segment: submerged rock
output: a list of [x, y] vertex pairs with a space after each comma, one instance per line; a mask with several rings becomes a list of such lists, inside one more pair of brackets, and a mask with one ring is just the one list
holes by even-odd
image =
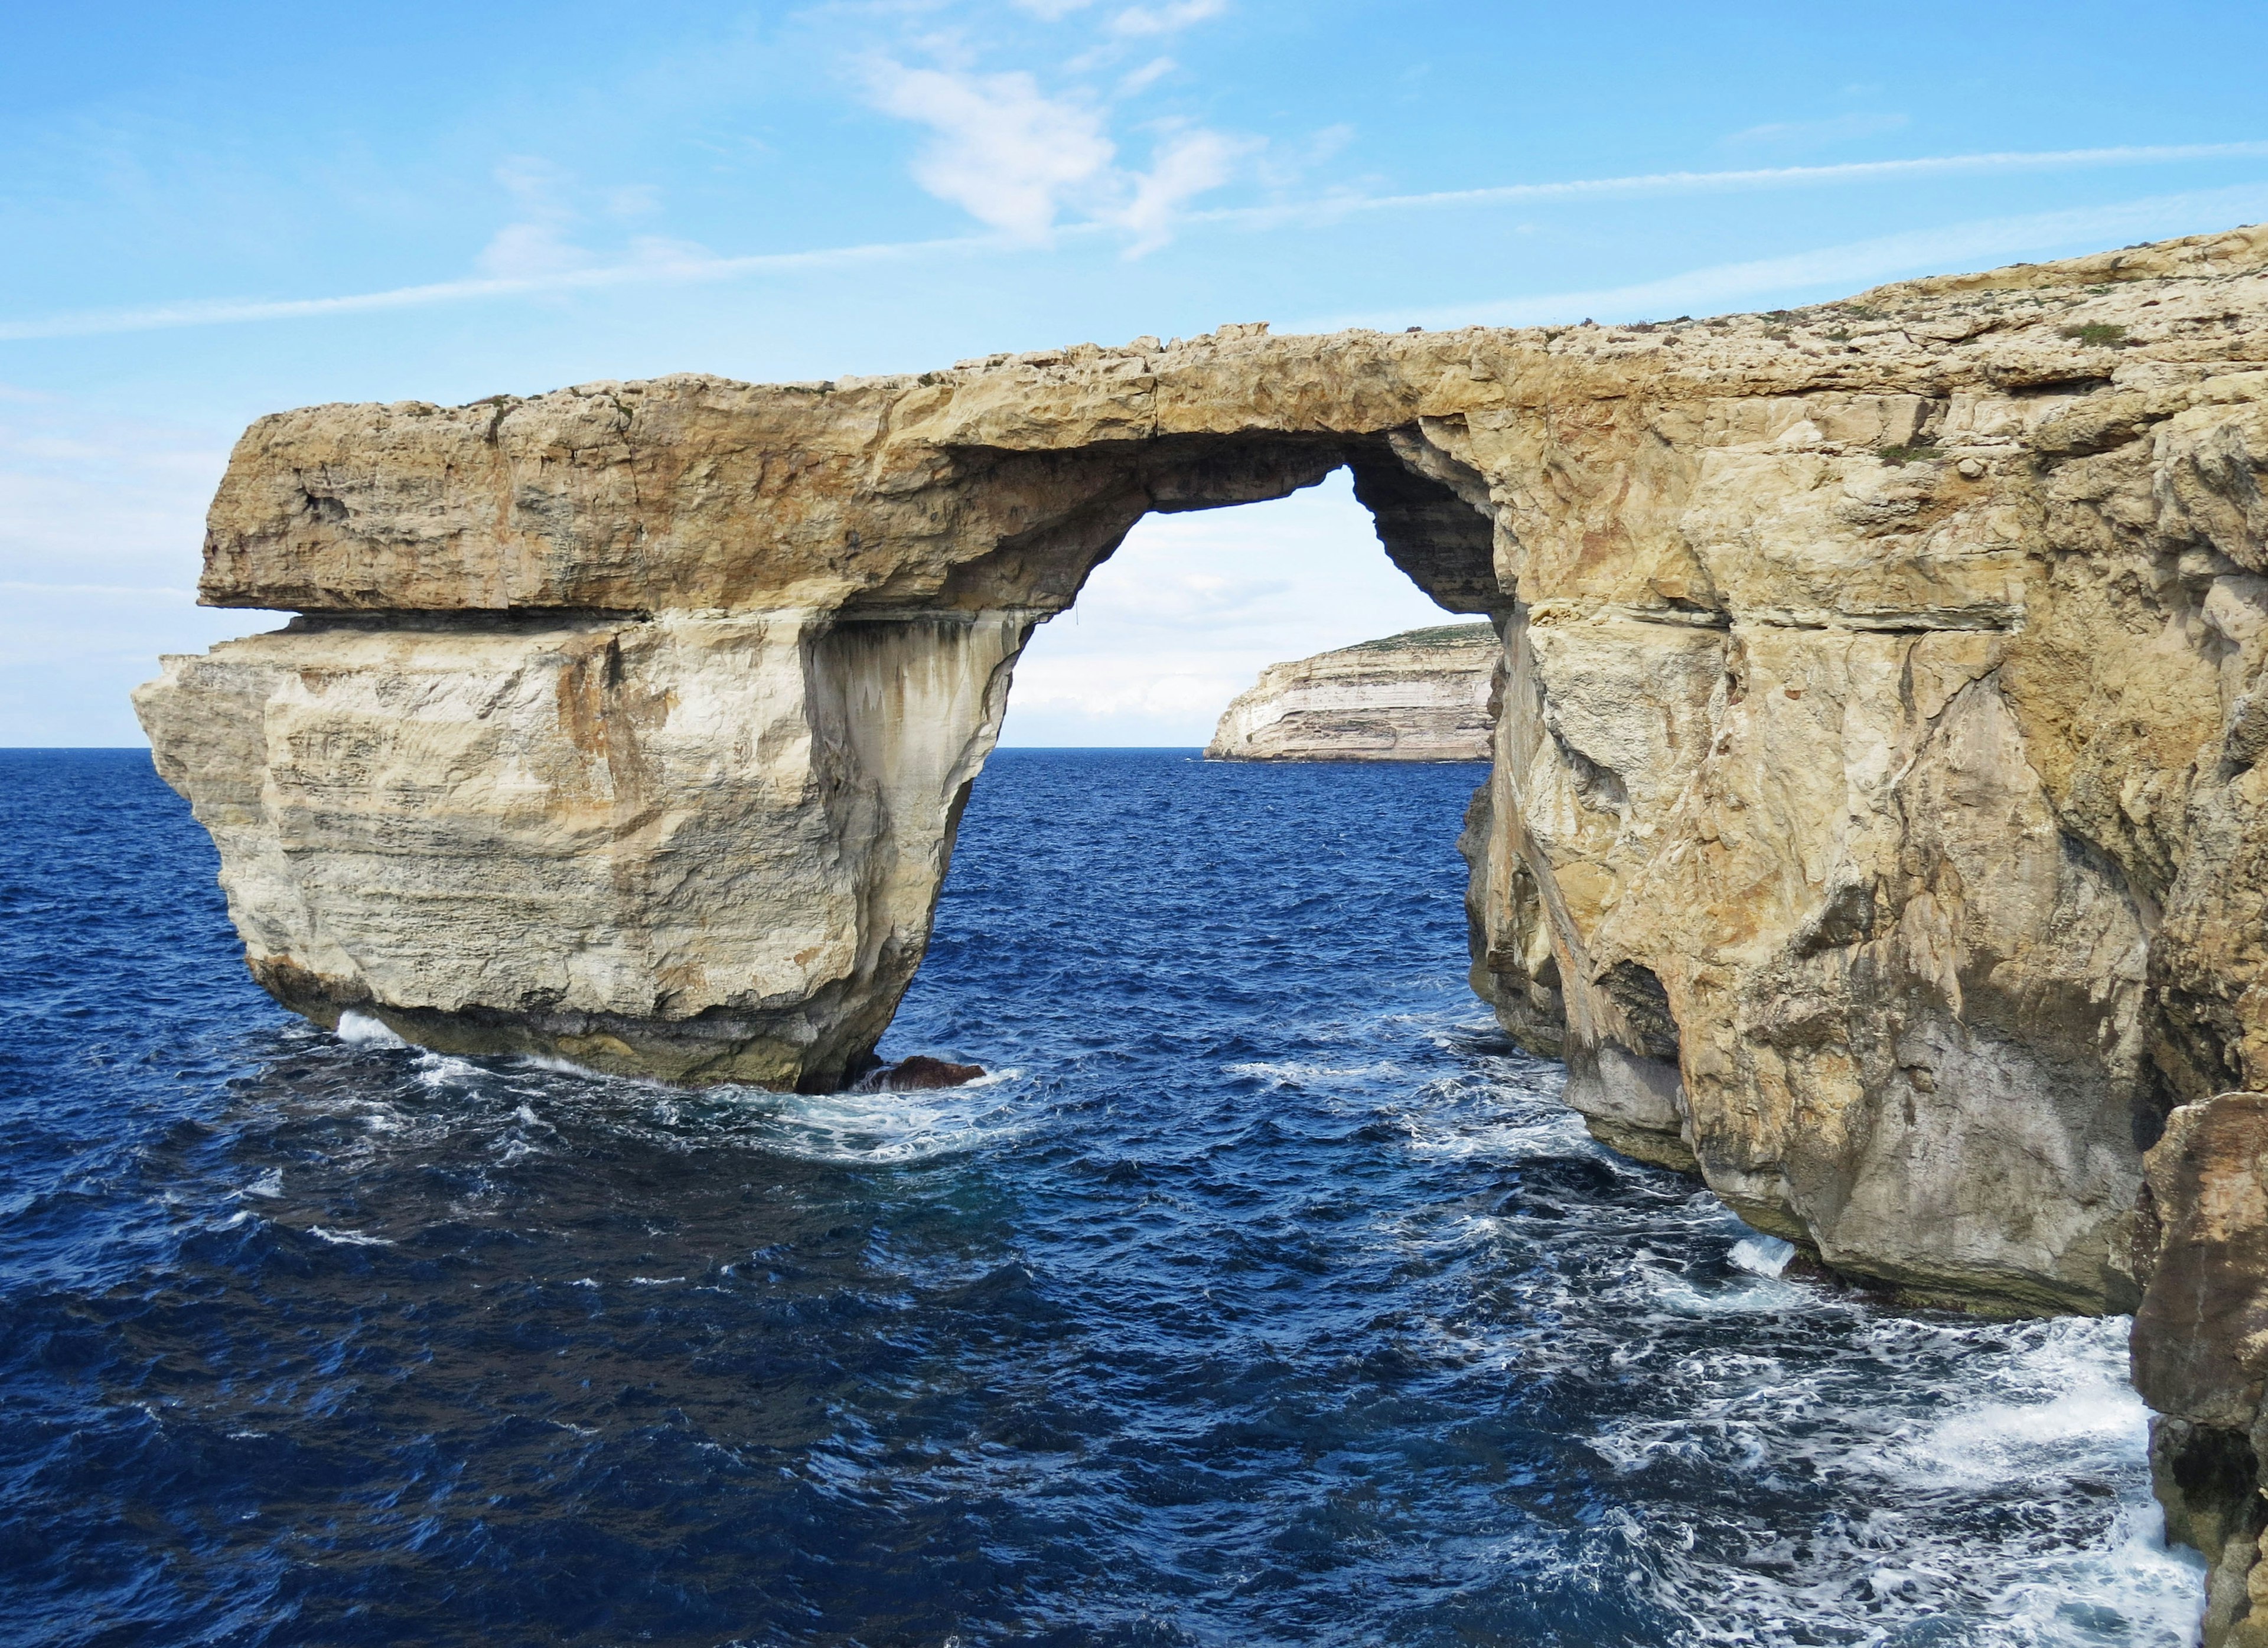
[[1255, 686], [1233, 700], [1222, 715], [1205, 754], [1208, 760], [1279, 761], [1479, 761], [1488, 759], [1492, 724], [1491, 688], [1502, 651], [1491, 625], [1478, 623], [1412, 630], [1266, 668]]
[[998, 356], [922, 376], [764, 387], [691, 375], [472, 405], [327, 406], [261, 419], [239, 441], [211, 512], [202, 600], [303, 613], [288, 629], [173, 659], [136, 699], [161, 769], [212, 832], [254, 973], [281, 1001], [327, 1023], [351, 1009], [433, 1047], [538, 1051], [681, 1079], [835, 1086], [868, 1058], [922, 954], [961, 806], [995, 739], [1018, 651], [1143, 514], [1275, 498], [1348, 466], [1388, 554], [1447, 611], [1489, 619], [1504, 638], [1494, 770], [1469, 817], [1475, 983], [1514, 1036], [1570, 1063], [1569, 1099], [1616, 1148], [1695, 1171], [1756, 1226], [1916, 1296], [2023, 1310], [2126, 1308], [2141, 1154], [2171, 1103], [2268, 1082], [2268, 854], [2260, 663], [2268, 652], [2268, 232], [2255, 228], [2054, 263], [1907, 283], [1801, 311], [1650, 326], [1274, 337], [1247, 325], [1174, 343]]
[[987, 1073], [982, 1065], [947, 1062], [929, 1056], [915, 1055], [861, 1078], [860, 1086], [880, 1091], [919, 1091], [942, 1089], [962, 1085], [983, 1078]]

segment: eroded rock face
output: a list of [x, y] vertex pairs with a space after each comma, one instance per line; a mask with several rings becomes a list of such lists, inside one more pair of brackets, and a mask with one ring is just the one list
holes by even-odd
[[2268, 1571], [2260, 1544], [2268, 1517], [2260, 1460], [2268, 1456], [2268, 1415], [2263, 1412], [2264, 1381], [2268, 1381], [2268, 1093], [2229, 1093], [2176, 1109], [2160, 1142], [2149, 1152], [2135, 1249], [2145, 1287], [2132, 1342], [2134, 1383], [2159, 1416], [2153, 1424], [2152, 1469], [2171, 1538], [2199, 1550], [2210, 1564], [2205, 1648], [2258, 1648], [2268, 1642]]
[[1501, 651], [1494, 628], [1484, 623], [1414, 630], [1267, 667], [1256, 684], [1226, 708], [1205, 754], [1208, 760], [1470, 761], [1488, 760], [1491, 753], [1492, 689]]
[[995, 614], [942, 613], [898, 622], [822, 622], [795, 612], [622, 618], [590, 614], [307, 615], [282, 630], [176, 659], [137, 697], [164, 776], [189, 796], [223, 853], [223, 882], [254, 975], [283, 1004], [328, 1025], [348, 1008], [373, 1013], [407, 1038], [446, 1050], [536, 1052], [677, 1080], [831, 1087], [860, 1065], [886, 1026], [922, 954], [961, 803], [990, 747], [1026, 625]]
[[1514, 1035], [1570, 1061], [1572, 1100], [1618, 1148], [1696, 1169], [1749, 1219], [1916, 1292], [2030, 1309], [2127, 1305], [2140, 1158], [2170, 1103], [2268, 1081], [2257, 679], [2268, 617], [2268, 232], [2256, 230], [1989, 274], [1908, 283], [1802, 313], [1653, 327], [1275, 338], [1248, 326], [1185, 342], [997, 357], [920, 377], [770, 388], [681, 377], [466, 407], [324, 407], [261, 420], [241, 441], [212, 512], [203, 599], [307, 614], [292, 629], [174, 660], [138, 700], [162, 769], [214, 831], [253, 968], [283, 1000], [320, 1019], [351, 1007], [439, 1045], [549, 1048], [605, 1067], [815, 1086], [860, 1066], [920, 956], [961, 804], [991, 743], [1017, 651], [1142, 514], [1278, 497], [1347, 464], [1388, 554], [1448, 612], [1490, 618], [1504, 637], [1493, 774], [1469, 818], [1476, 983]]

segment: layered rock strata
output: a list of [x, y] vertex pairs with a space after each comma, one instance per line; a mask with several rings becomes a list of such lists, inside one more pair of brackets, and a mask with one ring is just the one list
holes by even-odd
[[162, 769], [213, 831], [253, 970], [281, 1000], [322, 1020], [352, 1008], [434, 1046], [552, 1050], [605, 1068], [811, 1087], [860, 1069], [920, 956], [960, 809], [991, 744], [1019, 649], [1144, 514], [1274, 498], [1347, 465], [1388, 555], [1444, 608], [1498, 627], [1504, 681], [1492, 774], [1469, 820], [1476, 984], [1513, 1034], [1569, 1062], [1571, 1101], [1618, 1148], [1696, 1170], [1748, 1219], [1915, 1293], [2030, 1309], [2125, 1306], [2141, 1158], [2171, 1103], [2268, 1081], [2268, 1004], [2260, 982], [2268, 856], [2253, 767], [2268, 739], [2257, 681], [2268, 622], [2268, 234], [2254, 229], [2053, 264], [1906, 283], [1797, 313], [1646, 326], [1275, 338], [1252, 325], [1184, 341], [996, 357], [915, 377], [763, 387], [688, 376], [462, 406], [328, 406], [261, 419], [240, 441], [211, 512], [202, 599], [303, 614], [288, 629], [173, 660], [137, 700]]
[[1254, 687], [1231, 701], [1204, 754], [1208, 760], [1474, 761], [1490, 758], [1492, 730], [1491, 691], [1501, 650], [1493, 627], [1483, 622], [1410, 631], [1266, 668]]

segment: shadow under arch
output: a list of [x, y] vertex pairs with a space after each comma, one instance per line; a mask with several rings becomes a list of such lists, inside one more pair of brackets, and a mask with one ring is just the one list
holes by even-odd
[[[1204, 511], [1283, 498], [1345, 467], [1388, 558], [1436, 603], [1450, 613], [1500, 618], [1512, 603], [1495, 570], [1495, 535], [1484, 479], [1412, 428], [1371, 435], [1286, 436], [1274, 433], [1160, 437], [1140, 441], [1110, 441], [1049, 453], [965, 446], [952, 451], [961, 476], [1006, 500], [1012, 527], [989, 553], [954, 565], [938, 587], [917, 589], [924, 605], [962, 610], [1021, 609], [1044, 617], [1070, 607], [1093, 570], [1117, 549], [1136, 523], [1147, 514]], [[886, 584], [846, 605], [844, 616], [895, 611], [917, 588]]]

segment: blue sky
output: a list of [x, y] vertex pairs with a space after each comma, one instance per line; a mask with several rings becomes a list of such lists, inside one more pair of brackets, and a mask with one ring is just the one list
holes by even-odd
[[[1909, 274], [2044, 257], [2268, 218], [2268, 9], [2251, 3], [1824, 9], [1815, 4], [1557, 6], [1334, 0], [1083, 0], [758, 6], [674, 0], [394, 4], [357, 13], [233, 0], [17, 8], [0, 72], [0, 744], [138, 742], [123, 695], [163, 651], [190, 650], [271, 622], [191, 605], [202, 512], [234, 434], [261, 411], [326, 401], [477, 397], [691, 369], [763, 380], [919, 369], [974, 354], [1269, 320], [1278, 331], [1697, 314], [1817, 299]], [[1144, 524], [1076, 609], [1035, 641], [1011, 712], [1011, 741], [1190, 743], [1260, 663], [1428, 620], [1432, 611], [1385, 566], [1342, 483], [1272, 506]]]

